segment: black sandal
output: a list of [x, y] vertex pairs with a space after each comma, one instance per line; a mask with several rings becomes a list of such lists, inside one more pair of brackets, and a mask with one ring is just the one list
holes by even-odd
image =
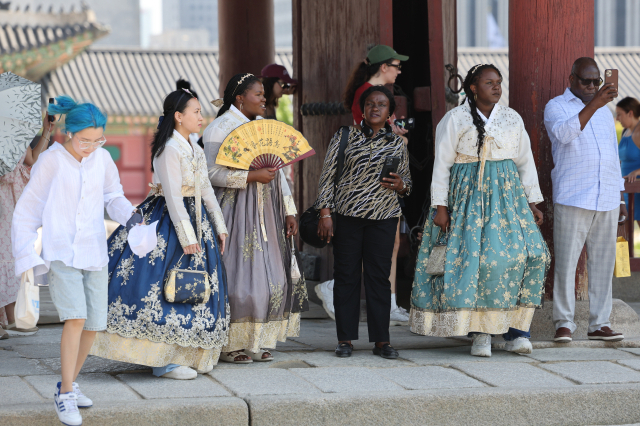
[[353, 349], [353, 345], [345, 342], [341, 343], [339, 343], [335, 350], [336, 355], [339, 357], [350, 357], [352, 353]]

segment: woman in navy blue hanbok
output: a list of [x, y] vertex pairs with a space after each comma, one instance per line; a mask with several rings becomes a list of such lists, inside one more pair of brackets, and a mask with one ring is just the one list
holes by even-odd
[[[222, 348], [226, 343], [229, 326], [229, 312], [226, 277], [221, 257], [227, 232], [223, 217], [207, 175], [207, 167], [204, 153], [197, 143], [197, 133], [201, 126], [200, 104], [194, 93], [181, 89], [169, 94], [164, 103], [164, 112], [152, 144], [153, 178], [152, 189], [148, 197], [140, 206], [146, 225], [157, 220], [157, 245], [145, 258], [134, 255], [127, 241], [127, 230], [123, 227], [118, 228], [109, 239], [109, 299], [108, 324], [106, 332], [98, 333], [91, 354], [119, 361], [152, 366], [155, 375], [175, 379], [190, 379], [196, 376], [196, 370], [202, 373], [210, 371], [217, 362]], [[162, 288], [174, 267], [205, 271], [208, 277], [211, 294], [207, 302], [198, 304], [167, 302]]]

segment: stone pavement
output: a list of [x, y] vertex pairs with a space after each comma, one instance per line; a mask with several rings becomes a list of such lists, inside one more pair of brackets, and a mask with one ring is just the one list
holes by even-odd
[[[400, 352], [401, 360], [386, 360], [372, 355], [365, 324], [361, 324], [360, 335], [366, 339], [356, 342], [352, 358], [340, 359], [333, 355], [335, 326], [332, 320], [307, 319], [302, 321], [301, 336], [278, 345], [274, 362], [245, 365], [219, 364], [212, 373], [190, 381], [177, 381], [152, 377], [147, 367], [110, 361], [95, 357], [89, 358], [78, 380], [84, 392], [94, 400], [94, 408], [82, 410], [85, 425], [289, 425], [380, 424], [391, 425], [501, 424], [512, 425], [557, 424], [567, 425], [628, 424], [640, 422], [640, 338], [631, 338], [619, 343], [578, 341], [567, 345], [559, 345], [552, 342], [534, 342], [536, 348], [529, 357], [503, 351], [504, 342], [496, 337], [492, 358], [476, 358], [469, 355], [469, 340], [465, 338], [427, 338], [411, 334], [407, 327], [391, 327], [392, 343]], [[47, 325], [32, 337], [14, 337], [0, 342], [0, 425], [60, 425], [53, 410], [52, 397], [60, 371], [59, 348], [61, 325]]]

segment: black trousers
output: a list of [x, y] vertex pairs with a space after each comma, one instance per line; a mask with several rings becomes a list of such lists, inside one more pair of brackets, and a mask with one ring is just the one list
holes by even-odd
[[391, 287], [389, 279], [398, 218], [375, 220], [338, 215], [336, 217], [336, 226], [333, 239], [334, 269], [334, 303], [338, 341], [358, 340], [361, 280], [361, 275], [364, 271], [364, 282], [366, 297], [369, 342], [389, 342], [389, 326], [391, 302]]

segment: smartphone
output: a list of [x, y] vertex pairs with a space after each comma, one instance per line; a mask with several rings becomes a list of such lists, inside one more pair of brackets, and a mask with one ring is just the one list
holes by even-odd
[[384, 178], [392, 178], [391, 173], [397, 173], [400, 161], [400, 157], [386, 157], [383, 167], [380, 174], [379, 180], [382, 182]]
[[143, 217], [140, 209], [136, 209], [135, 213], [133, 214], [131, 218], [127, 221], [126, 226], [127, 231], [129, 231], [136, 225], [143, 222]]
[[616, 69], [606, 69], [604, 73], [605, 77], [604, 80], [604, 84], [613, 83], [614, 86], [617, 91], [618, 89], [618, 70]]
[[410, 118], [406, 119], [396, 119], [394, 122], [395, 125], [404, 129], [409, 130], [413, 130], [415, 127], [415, 122], [413, 118]]
[[[49, 122], [54, 122], [55, 120], [55, 115], [49, 115], [48, 118]], [[55, 103], [55, 99], [53, 98], [49, 98], [49, 104], [53, 104]]]

